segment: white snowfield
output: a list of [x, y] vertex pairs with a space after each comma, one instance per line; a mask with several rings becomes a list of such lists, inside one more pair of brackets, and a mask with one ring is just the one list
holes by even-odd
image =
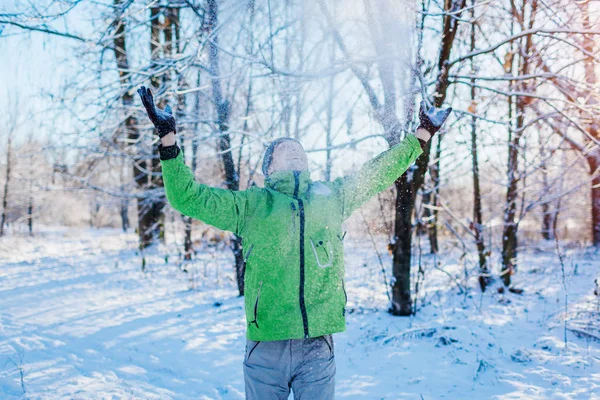
[[[238, 297], [231, 266], [233, 256], [227, 248], [205, 248], [187, 274], [178, 268], [175, 246], [147, 256], [146, 273], [142, 272], [134, 234], [112, 229], [92, 230], [49, 228], [34, 237], [11, 236], [0, 239], [0, 399], [244, 399], [242, 364], [245, 345], [243, 298]], [[342, 399], [600, 399], [600, 299], [594, 295], [595, 281], [600, 272], [600, 255], [596, 249], [563, 249], [566, 290], [554, 243], [542, 243], [543, 249], [522, 251], [515, 285], [526, 290], [522, 295], [497, 293], [498, 282], [482, 297], [477, 286], [474, 255], [465, 259], [440, 257], [439, 269], [433, 267], [434, 257], [423, 255], [424, 279], [420, 286], [419, 314], [412, 318], [392, 317], [386, 311], [388, 303], [379, 262], [370, 240], [346, 239], [348, 309], [346, 332], [334, 334], [337, 367], [336, 397]], [[385, 272], [391, 273], [389, 257], [385, 252], [385, 240], [381, 240], [378, 250], [384, 253]], [[168, 264], [161, 254], [172, 251]], [[565, 294], [569, 295], [565, 315]]]

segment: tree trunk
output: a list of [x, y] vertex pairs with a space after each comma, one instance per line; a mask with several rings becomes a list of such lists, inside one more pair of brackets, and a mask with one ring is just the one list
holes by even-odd
[[[594, 246], [600, 247], [600, 147], [596, 144], [586, 157], [592, 176], [591, 201], [591, 218], [592, 242]], [[596, 88], [598, 83], [596, 71], [597, 62], [594, 60], [593, 55], [598, 53], [595, 48], [596, 44], [594, 36], [587, 34], [583, 34], [583, 48], [586, 52], [584, 66], [586, 83], [588, 88]], [[590, 31], [594, 28], [590, 21], [589, 1], [576, 2], [582, 14], [582, 25], [584, 29]], [[590, 135], [597, 140], [600, 140], [600, 124], [596, 115], [591, 115], [586, 118], [588, 122], [588, 131]], [[597, 110], [598, 108], [598, 100], [596, 96], [586, 94], [581, 97], [586, 99], [586, 105], [591, 108]]]
[[29, 197], [28, 212], [28, 224], [29, 234], [30, 236], [33, 235], [33, 196], [30, 195]]
[[396, 241], [392, 247], [393, 255], [393, 274], [395, 281], [392, 285], [392, 303], [389, 312], [395, 315], [406, 316], [411, 315], [413, 311], [412, 307], [410, 279], [412, 226], [411, 216], [413, 211], [414, 203], [412, 196], [413, 190], [408, 174], [403, 174], [395, 183], [397, 195], [396, 197], [395, 218], [394, 234]]
[[[473, 115], [471, 119], [471, 151], [473, 179], [473, 228], [478, 255], [479, 265], [479, 282], [482, 292], [485, 292], [486, 288], [492, 281], [487, 263], [487, 256], [484, 242], [483, 231], [483, 224], [481, 204], [481, 195], [479, 173], [479, 167], [477, 141], [477, 119], [475, 116], [477, 110], [476, 103], [476, 90], [475, 85], [476, 81], [472, 77], [470, 90], [471, 106], [470, 110]], [[470, 49], [471, 53], [474, 52], [476, 45], [476, 17], [475, 12], [477, 0], [472, 0], [471, 16]], [[475, 76], [477, 72], [475, 68], [474, 60], [471, 58], [471, 75]]]
[[591, 152], [587, 159], [590, 169], [590, 173], [592, 176], [591, 194], [592, 228], [592, 242], [594, 246], [600, 246], [600, 149], [597, 148], [594, 152]]
[[[219, 38], [216, 28], [218, 27], [219, 5], [219, 0], [207, 0], [209, 27], [212, 38], [209, 45], [209, 54], [210, 70], [212, 83], [213, 101], [217, 114], [217, 126], [220, 132], [219, 141], [219, 150], [221, 153], [223, 165], [225, 172], [226, 184], [229, 190], [239, 190], [239, 175], [235, 170], [235, 166], [231, 150], [231, 139], [229, 133], [229, 121], [230, 103], [223, 96], [220, 78], [219, 55], [219, 50], [218, 46]], [[234, 255], [237, 282], [240, 297], [244, 294], [244, 280], [245, 266], [243, 258], [241, 243], [242, 241], [239, 236], [233, 235], [231, 242], [231, 249]]]
[[[465, 8], [466, 0], [444, 0], [444, 9], [447, 13], [444, 17], [441, 48], [438, 58], [438, 76], [436, 86], [436, 92], [433, 97], [433, 102], [436, 107], [441, 107], [446, 97], [446, 93], [448, 85], [448, 62], [458, 27], [461, 10]], [[440, 164], [441, 154], [441, 137], [438, 134], [435, 161], [430, 170], [433, 185], [431, 194], [428, 198], [431, 202], [432, 206], [436, 207], [439, 190], [439, 178], [441, 175], [441, 168]], [[431, 219], [428, 223], [428, 231], [431, 249], [431, 253], [437, 253], [438, 249], [438, 238], [437, 225], [438, 211], [434, 209], [428, 211]], [[429, 153], [426, 156], [429, 161], [430, 154]], [[425, 170], [421, 173], [425, 174]]]
[[[517, 251], [517, 224], [515, 220], [516, 214], [516, 205], [518, 176], [518, 149], [520, 145], [520, 133], [516, 133], [510, 132], [512, 137], [509, 143], [507, 174], [508, 176], [508, 184], [507, 189], [502, 242], [502, 258], [503, 270], [501, 274], [505, 286], [511, 285], [511, 277], [514, 273], [516, 265]], [[519, 129], [518, 122], [516, 128]]]
[[122, 229], [124, 233], [125, 232], [129, 229], [129, 218], [128, 214], [129, 202], [127, 199], [122, 199], [120, 205], [120, 213], [122, 225]]
[[[541, 234], [544, 240], [555, 240], [554, 233], [555, 232], [554, 225], [554, 217], [557, 210], [551, 211], [549, 201], [543, 201], [541, 205], [542, 213], [542, 223]], [[540, 168], [542, 175], [543, 192], [548, 195], [550, 195], [550, 189], [548, 179], [548, 175], [547, 164], [548, 154], [546, 153], [546, 149], [541, 136], [539, 137], [539, 149], [541, 161], [540, 164]]]
[[[335, 75], [332, 75], [329, 80], [328, 91], [328, 98], [326, 108], [326, 154], [325, 177], [325, 181], [331, 181], [332, 159], [331, 149], [332, 143], [332, 132], [333, 110], [334, 85], [335, 81]], [[330, 66], [333, 67], [335, 60], [335, 51], [336, 47], [333, 41], [330, 51]]]
[[[121, 17], [124, 5], [122, 0], [114, 0], [116, 15], [114, 24], [116, 28], [113, 41], [115, 57], [117, 62], [118, 71], [122, 88], [121, 101], [125, 112], [129, 113], [133, 108], [133, 98], [126, 41], [126, 28], [125, 21]], [[150, 197], [141, 197], [137, 201], [139, 247], [142, 249], [147, 247], [153, 242], [155, 237], [160, 235], [160, 218], [163, 209]], [[140, 149], [140, 137], [137, 120], [132, 113], [126, 119], [124, 125], [126, 135], [130, 144], [133, 161], [133, 175], [136, 186], [140, 189], [146, 189], [150, 178], [146, 171], [149, 166]]]
[[[150, 246], [154, 242], [158, 241], [165, 242], [164, 231], [165, 220], [164, 209], [166, 205], [166, 199], [164, 195], [158, 197], [145, 199], [145, 213], [141, 221], [140, 230], [144, 235], [143, 248]], [[156, 62], [159, 58], [162, 50], [165, 57], [170, 55], [170, 35], [168, 17], [165, 16], [165, 25], [161, 24], [159, 18], [161, 11], [159, 7], [151, 7], [151, 30], [150, 39], [151, 61], [151, 72], [156, 66]], [[146, 190], [152, 190], [164, 186], [161, 174], [157, 173], [160, 171], [160, 163], [159, 154], [156, 147], [151, 153], [150, 166], [150, 175], [148, 175]], [[155, 75], [150, 76], [151, 85], [155, 90], [155, 94], [159, 91], [161, 84], [161, 80]], [[158, 107], [163, 108], [166, 106], [166, 98], [157, 102]], [[161, 32], [164, 31], [165, 40], [161, 46]], [[163, 74], [163, 82], [166, 80]]]
[[12, 137], [10, 131], [8, 135], [7, 148], [7, 152], [6, 161], [7, 159], [6, 167], [5, 182], [4, 187], [2, 205], [3, 203], [3, 208], [2, 215], [0, 221], [0, 237], [2, 237], [4, 233], [4, 227], [7, 219], [8, 209], [8, 200], [9, 188], [11, 165], [11, 151]]
[[430, 246], [430, 252], [434, 254], [438, 253], [438, 238], [437, 221], [439, 213], [437, 209], [438, 203], [438, 198], [440, 179], [439, 172], [440, 168], [441, 148], [441, 140], [442, 136], [437, 135], [436, 158], [434, 164], [429, 168], [429, 172], [432, 183], [432, 188], [424, 197], [423, 202], [435, 208], [425, 208], [425, 215], [427, 218], [427, 229]]
[[[509, 142], [507, 172], [507, 189], [502, 242], [502, 259], [503, 269], [501, 274], [505, 286], [510, 286], [512, 276], [517, 269], [518, 223], [516, 219], [516, 202], [518, 195], [517, 187], [519, 180], [519, 152], [525, 124], [525, 111], [529, 98], [521, 95], [516, 97], [515, 106], [515, 115], [516, 119], [514, 132], [509, 128]], [[517, 56], [519, 61], [518, 68], [518, 76], [528, 75], [531, 62], [532, 35], [527, 35], [524, 40], [524, 44], [520, 46]], [[523, 3], [520, 15], [517, 10], [513, 9], [514, 16], [519, 22], [522, 31], [532, 29], [537, 11], [537, 0], [531, 2], [529, 17], [527, 27], [525, 23], [526, 3]], [[517, 91], [521, 93], [529, 93], [529, 86], [527, 82], [522, 81], [517, 84]], [[509, 109], [509, 117], [513, 111]]]
[[[164, 36], [164, 44], [163, 49], [165, 56], [173, 56], [178, 57], [181, 53], [181, 32], [180, 9], [176, 7], [168, 7], [165, 9]], [[191, 217], [182, 214], [181, 217], [184, 224], [184, 260], [189, 261], [195, 253], [192, 244], [192, 231], [193, 221]], [[196, 140], [194, 135], [197, 131], [198, 124], [196, 122], [195, 129], [188, 131], [186, 125], [180, 124], [178, 128], [178, 133], [181, 137], [180, 142], [181, 151], [185, 154], [187, 153], [186, 137], [188, 133], [192, 133], [191, 137], [187, 139], [193, 143]], [[185, 117], [186, 107], [186, 94], [177, 94], [176, 120], [183, 121]], [[183, 74], [171, 78], [177, 80], [177, 89], [184, 92], [188, 87]], [[192, 172], [195, 176], [196, 168], [194, 145], [192, 144]], [[200, 111], [197, 103], [195, 109], [195, 115], [199, 118]], [[198, 78], [197, 87], [200, 87], [199, 77], [198, 73]], [[196, 92], [196, 98], [198, 101], [199, 92]]]
[[[192, 259], [192, 255], [196, 253], [193, 248], [192, 233], [192, 218], [187, 216], [181, 215], [185, 225], [184, 232], [184, 259], [188, 261]], [[191, 169], [194, 177], [197, 169], [197, 149], [198, 145], [197, 140], [199, 122], [196, 122], [191, 130], [192, 134], [190, 142], [191, 142]], [[200, 93], [198, 90], [195, 95], [194, 114], [199, 120], [201, 114], [200, 99]], [[197, 76], [196, 87], [200, 87], [200, 73], [198, 72]], [[177, 25], [176, 33], [179, 38], [179, 27]], [[180, 101], [180, 105], [185, 104]]]
[[[478, 255], [479, 265], [479, 282], [481, 290], [485, 291], [487, 287], [492, 281], [487, 263], [487, 255], [484, 242], [483, 227], [481, 204], [481, 196], [479, 176], [478, 156], [477, 145], [477, 135], [476, 118], [473, 115], [471, 129], [471, 150], [472, 160], [473, 182], [473, 196], [474, 200], [473, 211], [473, 228]], [[474, 90], [474, 86], [471, 88]]]
[[[416, 168], [411, 168], [394, 183], [397, 189], [396, 210], [396, 218], [394, 232], [396, 242], [392, 245], [394, 282], [392, 286], [392, 304], [389, 312], [395, 315], [405, 316], [410, 315], [414, 312], [412, 304], [410, 289], [410, 270], [412, 235], [411, 217], [417, 192], [422, 185], [428, 166], [431, 146], [429, 141], [416, 163]], [[438, 74], [433, 104], [437, 107], [441, 107], [445, 100], [448, 86], [448, 63], [458, 27], [460, 17], [462, 13], [455, 11], [464, 9], [466, 0], [460, 0], [456, 2], [446, 0], [444, 6], [445, 14], [438, 64]]]

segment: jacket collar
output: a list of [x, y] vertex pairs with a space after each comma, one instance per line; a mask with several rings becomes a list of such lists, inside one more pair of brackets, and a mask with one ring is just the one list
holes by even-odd
[[265, 179], [265, 185], [266, 187], [294, 197], [305, 197], [307, 191], [312, 182], [309, 170], [284, 170], [274, 172]]

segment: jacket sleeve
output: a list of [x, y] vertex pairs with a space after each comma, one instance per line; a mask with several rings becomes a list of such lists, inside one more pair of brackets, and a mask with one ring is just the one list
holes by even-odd
[[243, 223], [246, 210], [247, 196], [246, 191], [236, 191], [210, 186], [196, 182], [192, 170], [184, 163], [183, 152], [179, 151], [174, 158], [165, 159], [161, 156], [162, 175], [167, 198], [172, 207], [185, 215], [202, 221], [217, 228], [233, 232], [240, 235], [243, 228]]
[[409, 133], [403, 141], [392, 147], [365, 163], [356, 173], [335, 179], [332, 183], [333, 189], [340, 202], [343, 220], [349, 218], [352, 213], [371, 198], [392, 185], [415, 161], [423, 152], [419, 140], [413, 135]]

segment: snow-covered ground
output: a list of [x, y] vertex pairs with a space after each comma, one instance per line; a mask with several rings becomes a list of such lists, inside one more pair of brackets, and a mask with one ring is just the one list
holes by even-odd
[[[242, 366], [245, 331], [243, 298], [237, 297], [231, 269], [231, 252], [226, 248], [206, 248], [187, 274], [178, 269], [174, 254], [166, 264], [164, 257], [147, 255], [146, 272], [141, 272], [141, 257], [136, 251], [136, 236], [109, 229], [87, 230], [50, 228], [32, 238], [19, 236], [0, 238], [0, 399], [243, 399], [244, 393]], [[600, 299], [594, 295], [594, 281], [600, 273], [600, 253], [593, 249], [563, 249], [566, 291], [561, 266], [553, 243], [542, 244], [546, 249], [531, 249], [520, 253], [520, 267], [514, 281], [526, 291], [521, 295], [497, 292], [498, 282], [486, 295], [479, 295], [471, 258], [438, 259], [439, 267], [433, 268], [434, 258], [423, 257], [425, 277], [420, 290], [419, 314], [412, 318], [393, 317], [386, 313], [387, 301], [381, 268], [370, 240], [346, 240], [348, 308], [346, 332], [334, 334], [337, 367], [336, 394], [339, 399], [408, 399], [567, 398], [600, 399], [600, 342], [593, 338], [600, 336]], [[389, 275], [389, 257], [384, 253], [384, 265]], [[565, 293], [569, 304], [565, 314]], [[386, 248], [382, 239], [379, 250]]]

